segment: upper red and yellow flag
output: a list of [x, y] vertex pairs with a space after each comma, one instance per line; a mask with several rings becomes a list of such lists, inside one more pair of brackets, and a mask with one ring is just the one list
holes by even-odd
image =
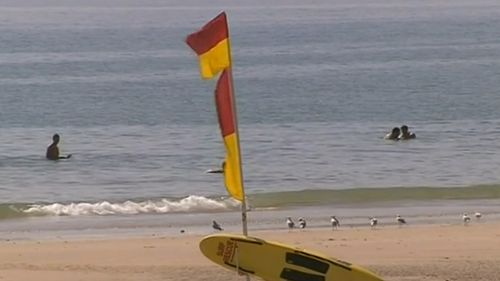
[[226, 14], [222, 12], [204, 26], [198, 31], [189, 35], [186, 39], [186, 43], [194, 50], [199, 57], [201, 76], [205, 79], [210, 79], [217, 75], [221, 71], [231, 66], [231, 61], [229, 37], [229, 33]]
[[233, 107], [234, 101], [233, 102], [234, 96], [228, 70], [224, 70], [221, 75], [217, 83], [215, 94], [215, 99], [219, 122], [220, 127], [226, 150], [226, 158], [223, 166], [225, 186], [230, 194], [236, 199], [242, 201], [244, 200], [244, 194], [240, 158], [239, 139], [236, 128], [235, 112]]

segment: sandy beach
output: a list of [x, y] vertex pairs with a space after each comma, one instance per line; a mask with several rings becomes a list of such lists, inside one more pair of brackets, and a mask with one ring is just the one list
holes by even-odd
[[[312, 229], [291, 231], [283, 230], [251, 233], [255, 236], [322, 252], [341, 259], [367, 267], [387, 280], [465, 281], [500, 280], [500, 223], [473, 223], [469, 226], [457, 225], [424, 225], [403, 227], [387, 226], [372, 230], [365, 227], [339, 229], [335, 232], [328, 229]], [[159, 234], [152, 234], [148, 237], [63, 240], [19, 241], [13, 240], [0, 242], [0, 280], [139, 280], [234, 280], [243, 279], [235, 273], [219, 267], [205, 258], [198, 249], [198, 242], [202, 236], [185, 234], [174, 236], [163, 236]]]

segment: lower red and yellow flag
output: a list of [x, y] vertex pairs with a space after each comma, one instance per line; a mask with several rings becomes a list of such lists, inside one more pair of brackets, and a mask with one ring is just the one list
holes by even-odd
[[220, 127], [226, 150], [226, 158], [223, 166], [224, 172], [224, 177], [225, 185], [229, 193], [236, 199], [240, 201], [244, 201], [244, 194], [241, 167], [240, 156], [239, 137], [236, 128], [235, 111], [233, 107], [234, 103], [234, 95], [230, 79], [229, 70], [225, 69], [220, 76], [215, 91], [215, 98], [219, 122]]

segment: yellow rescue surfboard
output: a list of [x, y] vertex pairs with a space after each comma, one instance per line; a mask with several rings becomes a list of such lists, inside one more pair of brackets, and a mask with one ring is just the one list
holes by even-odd
[[382, 279], [371, 272], [358, 266], [314, 252], [275, 242], [266, 241], [255, 237], [246, 237], [241, 235], [223, 234], [218, 234], [205, 237], [200, 243], [200, 249], [205, 256], [212, 261], [226, 268], [257, 276], [267, 281], [281, 281], [285, 280], [292, 281], [383, 281]]

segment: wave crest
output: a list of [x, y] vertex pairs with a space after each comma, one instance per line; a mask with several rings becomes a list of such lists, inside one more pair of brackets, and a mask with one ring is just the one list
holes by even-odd
[[22, 210], [23, 213], [34, 215], [74, 216], [85, 215], [122, 215], [145, 214], [185, 213], [200, 212], [211, 212], [232, 210], [239, 206], [239, 202], [231, 198], [218, 200], [208, 198], [200, 196], [192, 195], [177, 201], [173, 200], [163, 199], [157, 201], [149, 200], [141, 202], [127, 201], [120, 203], [111, 203], [107, 201], [92, 203], [85, 203], [87, 202], [63, 204], [59, 203], [47, 204], [37, 204], [31, 205], [26, 209]]

